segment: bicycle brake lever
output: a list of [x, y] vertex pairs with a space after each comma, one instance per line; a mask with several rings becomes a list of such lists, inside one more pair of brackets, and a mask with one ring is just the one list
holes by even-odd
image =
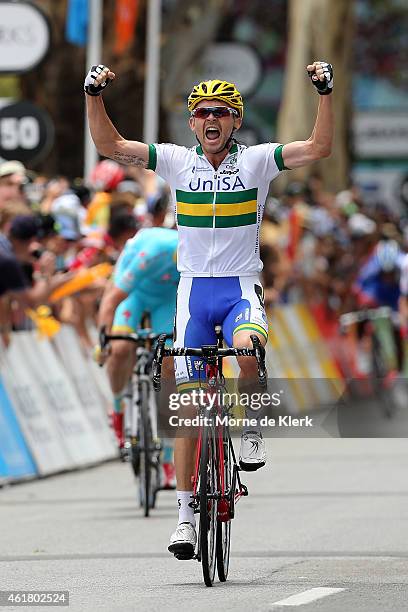
[[107, 343], [106, 325], [104, 325], [100, 328], [99, 333], [99, 343], [102, 350], [106, 347]]
[[152, 364], [152, 375], [153, 387], [156, 392], [159, 392], [161, 388], [161, 367], [163, 358], [163, 354], [164, 346], [166, 339], [166, 334], [161, 334], [158, 339], [157, 345], [155, 351], [154, 358]]
[[262, 363], [262, 367], [259, 366], [258, 369], [258, 375], [259, 383], [261, 387], [266, 388], [267, 386], [267, 376], [266, 369]]
[[259, 338], [254, 335], [250, 336], [252, 342], [255, 353], [255, 357], [257, 362], [258, 370], [258, 377], [260, 385], [265, 388], [267, 387], [267, 374], [265, 364], [265, 349], [260, 342]]

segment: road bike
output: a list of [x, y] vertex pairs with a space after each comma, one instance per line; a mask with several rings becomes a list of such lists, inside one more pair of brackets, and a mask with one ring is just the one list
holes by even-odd
[[158, 338], [171, 339], [171, 334], [154, 334], [150, 328], [140, 328], [136, 333], [122, 334], [106, 334], [103, 328], [100, 333], [100, 346], [104, 350], [110, 341], [125, 340], [136, 344], [136, 361], [129, 387], [129, 401], [125, 411], [124, 430], [126, 459], [130, 461], [135, 475], [139, 482], [139, 500], [145, 517], [149, 516], [150, 510], [155, 507], [157, 492], [162, 489], [161, 484], [161, 460], [162, 444], [158, 435], [157, 420], [157, 409], [155, 396], [152, 385], [152, 373], [153, 347]]
[[[160, 337], [157, 344], [153, 364], [153, 387], [158, 392], [161, 386], [161, 364], [164, 357], [175, 357], [194, 356], [202, 358], [200, 369], [204, 374], [205, 399], [198, 408], [199, 426], [194, 473], [192, 503], [195, 513], [199, 514], [199, 533], [195, 557], [202, 565], [203, 576], [206, 586], [212, 586], [217, 571], [220, 582], [226, 581], [229, 569], [231, 534], [231, 521], [235, 515], [235, 505], [239, 498], [248, 495], [248, 490], [241, 480], [228, 422], [233, 406], [224, 404], [221, 400], [226, 389], [222, 360], [226, 357], [248, 356], [256, 359], [258, 367], [258, 377], [260, 385], [265, 389], [267, 382], [265, 362], [265, 350], [256, 335], [251, 336], [253, 348], [224, 348], [221, 328], [216, 326], [217, 341], [215, 345], [204, 345], [200, 348], [165, 348], [165, 336]], [[178, 559], [184, 559], [179, 554]]]

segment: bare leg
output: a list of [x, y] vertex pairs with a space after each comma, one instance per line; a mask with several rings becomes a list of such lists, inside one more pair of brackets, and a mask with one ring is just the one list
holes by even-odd
[[192, 482], [194, 474], [194, 468], [197, 439], [191, 436], [192, 432], [190, 432], [190, 437], [176, 437], [174, 448], [174, 460], [176, 468], [177, 490], [182, 491], [191, 491], [193, 487]]
[[[265, 445], [262, 437], [260, 421], [265, 411], [265, 406], [260, 411], [252, 408], [255, 393], [259, 397], [265, 390], [259, 385], [257, 364], [254, 358], [242, 357], [237, 359], [241, 369], [238, 384], [242, 400], [244, 392], [249, 398], [249, 402], [245, 401], [245, 409], [246, 417], [252, 421], [244, 428], [241, 440], [241, 444], [239, 456], [239, 461], [241, 468], [247, 471], [253, 471], [265, 465], [266, 456], [265, 453]], [[234, 337], [234, 346], [239, 347], [252, 347], [250, 336], [253, 332], [243, 331], [238, 333]], [[263, 346], [267, 341], [263, 336], [256, 334]]]
[[[258, 391], [259, 382], [258, 381], [258, 372], [256, 360], [254, 358], [242, 357], [238, 357], [237, 360], [240, 367], [239, 382], [240, 388], [244, 389], [248, 392], [253, 385], [253, 391]], [[240, 331], [233, 336], [233, 347], [245, 347], [252, 348], [252, 342], [250, 338], [251, 335], [256, 335], [259, 339], [262, 345], [265, 346], [266, 340], [262, 335], [252, 331]]]
[[133, 346], [128, 341], [118, 341], [111, 343], [111, 352], [107, 361], [107, 370], [111, 388], [113, 394], [116, 395], [120, 394], [126, 386], [131, 376], [135, 361], [135, 354]]

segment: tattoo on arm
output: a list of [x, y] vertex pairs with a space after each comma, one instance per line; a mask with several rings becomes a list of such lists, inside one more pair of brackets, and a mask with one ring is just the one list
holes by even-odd
[[142, 158], [135, 155], [127, 154], [119, 151], [115, 151], [113, 157], [117, 162], [128, 165], [134, 165], [138, 167], [147, 168], [147, 162]]

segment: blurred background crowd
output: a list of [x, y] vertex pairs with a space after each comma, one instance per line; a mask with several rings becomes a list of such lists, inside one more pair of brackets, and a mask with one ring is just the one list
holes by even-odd
[[380, 202], [368, 205], [359, 189], [353, 185], [337, 193], [326, 190], [319, 175], [312, 175], [306, 183], [292, 182], [288, 184], [281, 198], [269, 198], [266, 204], [261, 235], [261, 252], [264, 263], [264, 281], [267, 289], [266, 295], [268, 303], [303, 301], [310, 305], [324, 305], [327, 316], [338, 318], [340, 314], [358, 307], [358, 297], [354, 290], [355, 283], [364, 265], [375, 253], [379, 244], [392, 244], [403, 254], [408, 244], [408, 226], [405, 218]]
[[[167, 185], [151, 172], [139, 168], [123, 167], [110, 160], [101, 160], [95, 167], [88, 181], [60, 176], [49, 177], [26, 169], [20, 161], [10, 161], [0, 164], [0, 316], [3, 339], [13, 330], [32, 328], [36, 321], [30, 313], [37, 308], [37, 316], [52, 314], [56, 320], [74, 325], [84, 345], [90, 347], [89, 325], [95, 322], [99, 301], [111, 271], [126, 241], [142, 227], [175, 225], [174, 211]], [[290, 181], [280, 197], [269, 197], [266, 203], [260, 241], [266, 304], [270, 306], [285, 303], [301, 302], [325, 307], [326, 316], [337, 319], [341, 313], [354, 309], [358, 305], [352, 288], [360, 270], [373, 253], [379, 241], [394, 241], [403, 253], [408, 243], [408, 220], [381, 203], [367, 205], [358, 188], [352, 185], [346, 190], [334, 193], [324, 188], [320, 175], [314, 174], [306, 182]]]
[[[245, 116], [238, 140], [248, 145], [270, 140], [283, 143], [307, 138], [312, 131], [317, 99], [305, 74], [305, 63], [321, 57], [333, 63], [335, 70], [336, 143], [331, 158], [296, 172], [284, 173], [274, 183], [266, 203], [261, 238], [266, 305], [300, 302], [323, 307], [327, 318], [337, 319], [340, 313], [356, 308], [355, 280], [380, 241], [393, 241], [403, 254], [408, 248], [408, 97], [407, 46], [408, 7], [400, 0], [278, 0], [272, 2], [220, 0], [150, 0], [34, 0], [26, 17], [13, 17], [16, 3], [1, 3], [10, 32], [0, 40], [0, 327], [5, 340], [12, 329], [28, 329], [46, 315], [76, 327], [83, 343], [90, 346], [89, 325], [94, 321], [101, 295], [125, 241], [142, 226], [157, 225], [175, 226], [174, 214], [167, 187], [150, 172], [98, 159], [92, 144], [87, 154], [82, 87], [95, 37], [99, 36], [100, 50], [98, 58], [117, 72], [115, 83], [103, 97], [114, 124], [128, 139], [195, 144], [188, 129], [186, 97], [193, 83], [207, 77], [235, 81], [245, 100]], [[157, 94], [153, 102], [146, 97], [149, 79], [156, 79]], [[152, 108], [157, 116], [157, 126], [149, 121]], [[152, 63], [152, 47], [159, 56]]]
[[94, 321], [102, 293], [124, 244], [142, 227], [165, 225], [172, 228], [174, 221], [167, 186], [151, 172], [136, 168], [125, 168], [110, 160], [103, 160], [97, 163], [87, 183], [80, 179], [72, 181], [63, 176], [50, 177], [27, 170], [21, 162], [14, 160], [0, 164], [0, 321], [3, 337], [6, 341], [11, 330], [30, 329], [38, 322], [38, 317], [52, 317], [61, 322], [74, 325], [84, 345], [90, 347], [92, 343], [87, 330]]

